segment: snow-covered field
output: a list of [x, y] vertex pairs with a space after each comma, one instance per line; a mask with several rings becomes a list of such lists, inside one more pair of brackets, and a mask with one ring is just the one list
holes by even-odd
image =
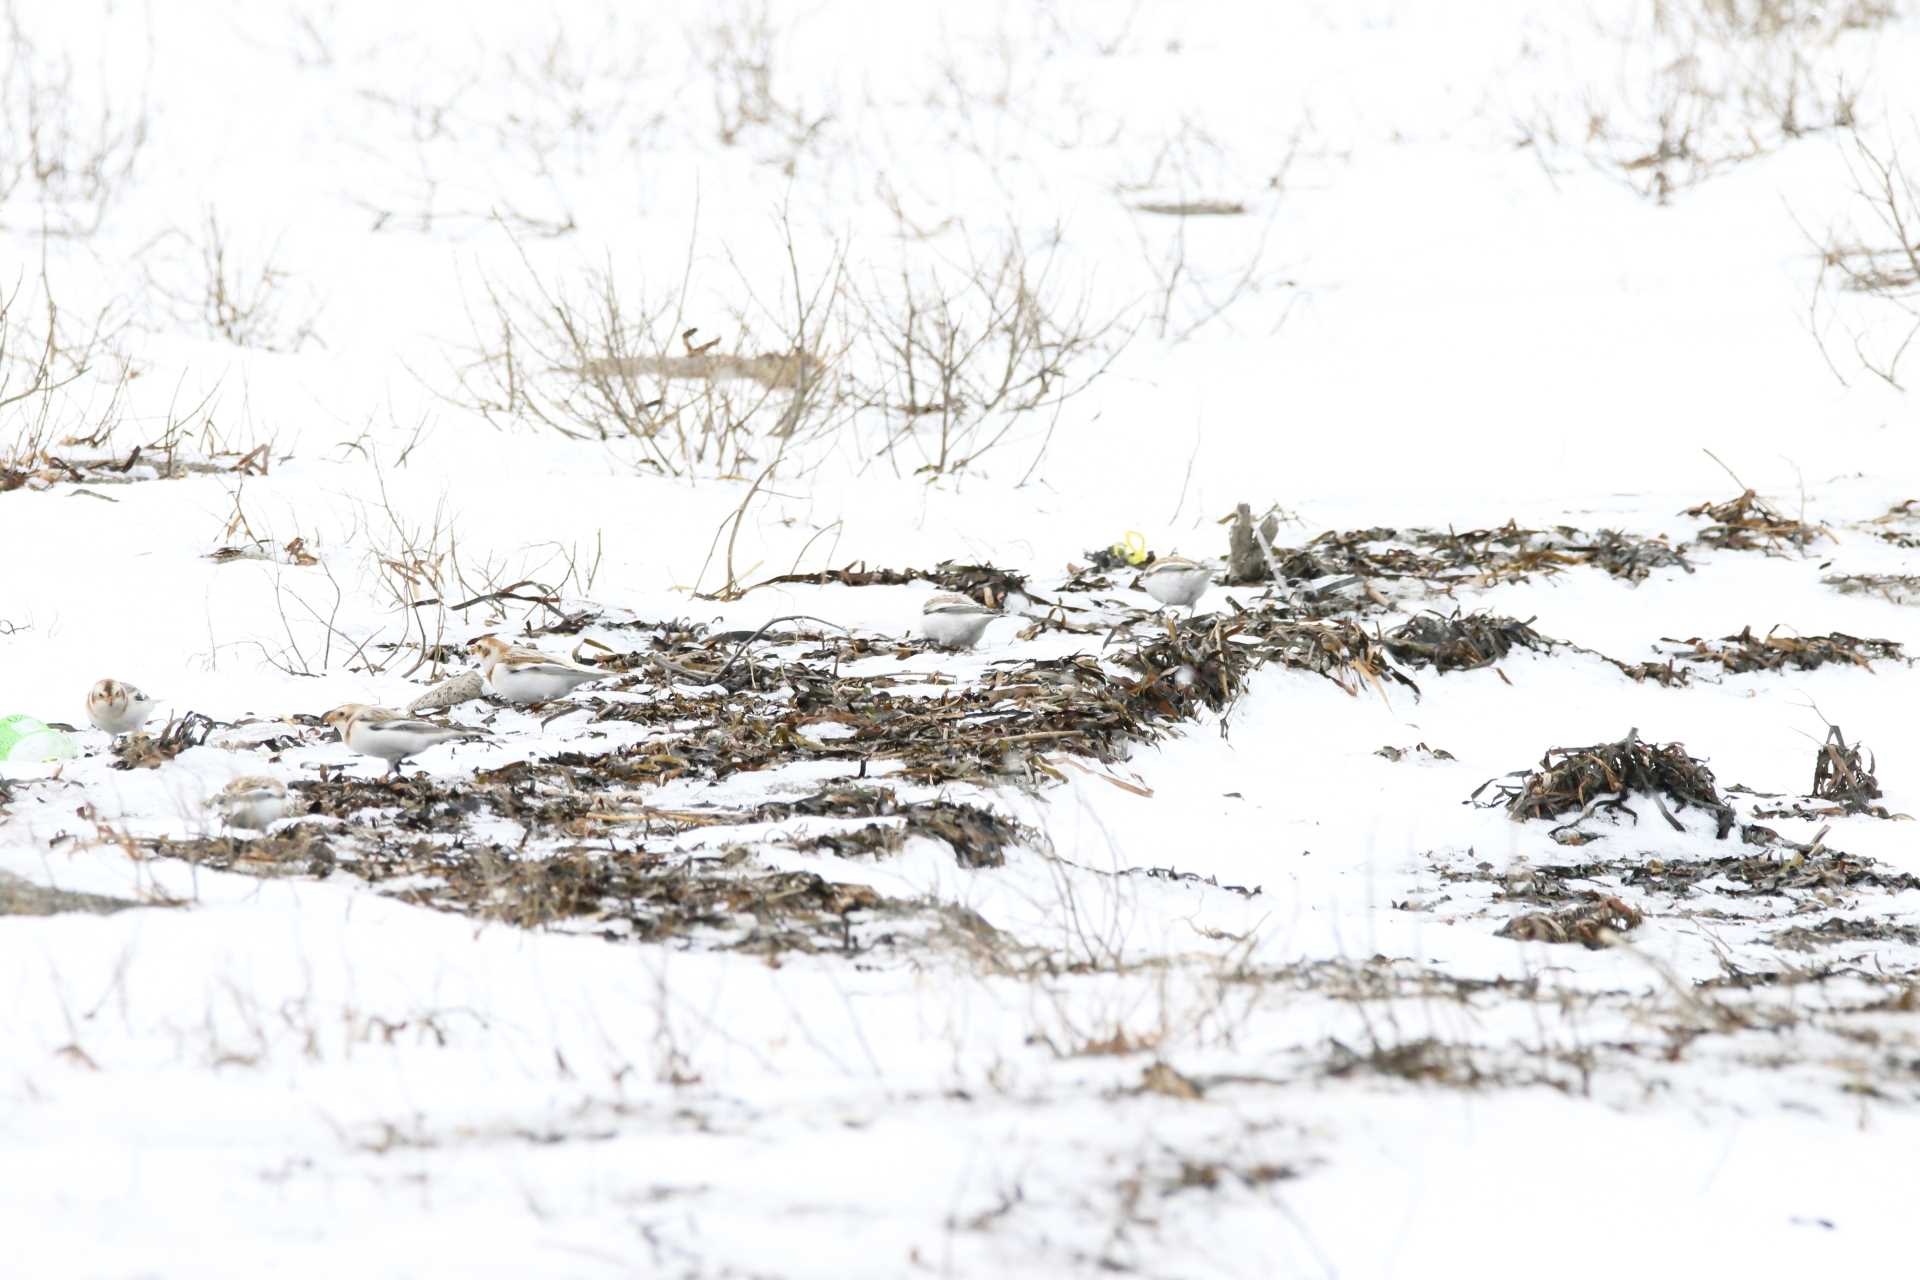
[[[109, 4], [12, 0], [0, 42], [0, 708], [76, 727], [80, 759], [0, 767], [0, 1271], [24, 1275], [1325, 1276], [1904, 1273], [1920, 1085], [1920, 746], [1910, 728], [1920, 627], [1920, 427], [1909, 394], [1920, 265], [1920, 22], [1911, 5], [1730, 0], [905, 5]], [[472, 668], [465, 642], [489, 632], [605, 667], [602, 679], [538, 709], [470, 699], [434, 713], [487, 736], [427, 750], [393, 783], [317, 719], [348, 701], [401, 707]], [[1111, 547], [1211, 565], [1195, 614], [1159, 612]], [[973, 651], [919, 640], [920, 605], [940, 589], [1005, 606]], [[254, 773], [284, 780], [301, 811], [260, 832], [226, 827], [209, 798]], [[146, 736], [111, 744], [82, 706], [104, 675], [165, 699]], [[1278, 517], [1250, 582], [1226, 582], [1235, 505]], [[1566, 812], [1548, 789], [1499, 803], [1563, 747], [1593, 767]], [[1710, 788], [1705, 807], [1608, 772], [1657, 757]]]

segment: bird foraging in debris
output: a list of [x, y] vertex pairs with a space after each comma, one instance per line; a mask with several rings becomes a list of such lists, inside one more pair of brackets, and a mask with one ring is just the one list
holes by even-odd
[[566, 695], [579, 685], [608, 677], [609, 672], [545, 653], [529, 646], [514, 645], [489, 633], [470, 641], [469, 650], [480, 657], [482, 678], [489, 690], [504, 701], [526, 704], [544, 702]]
[[939, 593], [927, 599], [922, 608], [922, 631], [931, 640], [940, 645], [960, 649], [971, 648], [978, 642], [990, 622], [1002, 616], [1001, 612], [959, 593]]
[[399, 712], [366, 704], [350, 703], [331, 710], [321, 718], [323, 723], [337, 731], [342, 741], [354, 751], [389, 761], [389, 773], [399, 773], [402, 761], [439, 744], [486, 737], [477, 731], [407, 717]]
[[1179, 555], [1170, 555], [1157, 559], [1140, 573], [1137, 585], [1162, 605], [1193, 607], [1211, 585], [1212, 573], [1207, 566]]

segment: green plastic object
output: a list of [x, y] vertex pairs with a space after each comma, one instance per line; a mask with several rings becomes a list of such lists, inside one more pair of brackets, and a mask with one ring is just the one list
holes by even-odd
[[78, 755], [77, 746], [71, 736], [29, 715], [17, 714], [0, 718], [0, 762], [27, 763], [71, 759]]

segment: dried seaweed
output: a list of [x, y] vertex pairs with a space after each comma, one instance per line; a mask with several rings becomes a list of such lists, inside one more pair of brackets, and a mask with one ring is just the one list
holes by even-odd
[[1810, 795], [1815, 798], [1836, 802], [1844, 813], [1857, 815], [1870, 814], [1884, 818], [1889, 816], [1885, 808], [1872, 803], [1884, 794], [1875, 774], [1875, 761], [1869, 751], [1863, 760], [1864, 744], [1848, 745], [1839, 726], [1831, 725], [1827, 739], [1817, 751]]
[[1275, 563], [1282, 577], [1293, 582], [1346, 573], [1385, 579], [1420, 579], [1446, 590], [1455, 585], [1482, 585], [1554, 574], [1573, 566], [1590, 565], [1631, 581], [1641, 581], [1657, 568], [1676, 567], [1692, 573], [1692, 565], [1663, 538], [1645, 538], [1605, 528], [1592, 534], [1566, 525], [1549, 530], [1524, 529], [1512, 521], [1496, 528], [1463, 531], [1377, 527], [1343, 532], [1325, 531], [1302, 547], [1275, 550]]
[[1677, 567], [1690, 574], [1694, 567], [1663, 536], [1648, 538], [1604, 528], [1589, 535], [1563, 525], [1557, 529], [1563, 550], [1584, 557], [1586, 562], [1602, 569], [1612, 576], [1636, 582], [1644, 580], [1655, 569]]
[[1806, 951], [1849, 943], [1871, 942], [1892, 943], [1908, 947], [1920, 946], [1920, 926], [1896, 923], [1886, 920], [1867, 920], [1844, 916], [1832, 916], [1816, 925], [1791, 927], [1773, 934], [1769, 941], [1774, 946], [1797, 951]]
[[1027, 591], [1026, 575], [988, 565], [955, 563], [944, 560], [932, 570], [868, 568], [860, 561], [837, 570], [779, 575], [756, 582], [749, 590], [768, 585], [838, 585], [854, 587], [878, 585], [905, 585], [918, 581], [932, 582], [947, 591], [957, 592], [996, 606], [1013, 594], [1025, 594], [1043, 608], [1049, 603]]
[[1763, 637], [1755, 637], [1750, 626], [1737, 633], [1712, 642], [1696, 637], [1683, 640], [1662, 636], [1665, 643], [1687, 646], [1672, 656], [1684, 662], [1718, 666], [1732, 675], [1785, 669], [1812, 670], [1834, 661], [1868, 669], [1877, 660], [1904, 660], [1903, 645], [1889, 639], [1862, 638], [1836, 632], [1817, 636], [1781, 635], [1777, 625]]
[[1034, 836], [1019, 824], [982, 806], [939, 799], [902, 802], [890, 787], [847, 787], [830, 789], [797, 801], [780, 801], [759, 806], [748, 816], [751, 821], [778, 822], [798, 816], [871, 817], [900, 819], [817, 835], [799, 843], [800, 848], [843, 856], [886, 856], [899, 852], [908, 837], [917, 835], [940, 840], [951, 848], [959, 865], [971, 868], [1003, 866], [1007, 847]]
[[[1693, 807], [1715, 815], [1717, 838], [1724, 839], [1736, 823], [1735, 813], [1718, 791], [1711, 770], [1677, 743], [1657, 745], [1641, 741], [1635, 729], [1620, 741], [1585, 747], [1548, 749], [1536, 769], [1505, 775], [1519, 782], [1492, 779], [1478, 787], [1468, 799], [1485, 807], [1504, 806], [1514, 821], [1578, 815], [1558, 830], [1568, 830], [1598, 810], [1626, 813], [1637, 821], [1639, 815], [1625, 803], [1630, 795], [1647, 795], [1676, 832], [1685, 828], [1665, 805], [1670, 798], [1678, 809]], [[1490, 787], [1493, 791], [1486, 800], [1479, 799]]]
[[[267, 475], [271, 460], [266, 443], [246, 452], [216, 451], [202, 457], [184, 456], [177, 448], [134, 446], [123, 459], [111, 454], [55, 453], [47, 449], [31, 456], [11, 458], [9, 466], [0, 467], [0, 494], [17, 489], [44, 490], [61, 483], [91, 486], [127, 484], [197, 475], [222, 474], [256, 476]], [[61, 442], [68, 447], [98, 445], [97, 440]]]
[[1639, 926], [1643, 918], [1640, 912], [1616, 896], [1589, 892], [1581, 904], [1552, 911], [1528, 912], [1512, 919], [1496, 932], [1496, 936], [1525, 941], [1559, 944], [1578, 943], [1593, 950], [1612, 945], [1615, 937]]
[[152, 737], [142, 732], [137, 732], [117, 738], [110, 747], [116, 759], [113, 768], [123, 770], [154, 768], [174, 758], [188, 748], [201, 745], [217, 725], [209, 718], [197, 712], [190, 712], [183, 717], [169, 722], [158, 737]]
[[1862, 594], [1875, 596], [1891, 603], [1902, 605], [1920, 604], [1920, 575], [1864, 574], [1834, 574], [1823, 576], [1822, 583], [1844, 594]]
[[1394, 762], [1398, 762], [1417, 753], [1437, 761], [1454, 761], [1458, 758], [1448, 751], [1429, 747], [1427, 743], [1421, 742], [1411, 747], [1401, 748], [1385, 744], [1373, 753]]
[[1803, 548], [1822, 538], [1831, 538], [1831, 532], [1823, 525], [1810, 525], [1783, 514], [1749, 488], [1737, 497], [1720, 503], [1704, 502], [1685, 510], [1682, 514], [1708, 521], [1707, 527], [1699, 533], [1699, 541], [1705, 545], [1730, 550], [1752, 550], [1776, 552], [1786, 547]]
[[1462, 614], [1457, 610], [1451, 615], [1428, 613], [1413, 618], [1386, 634], [1383, 645], [1393, 658], [1411, 667], [1431, 666], [1438, 672], [1466, 670], [1487, 666], [1506, 656], [1515, 646], [1545, 652], [1555, 643], [1533, 630], [1530, 623], [1485, 613]]

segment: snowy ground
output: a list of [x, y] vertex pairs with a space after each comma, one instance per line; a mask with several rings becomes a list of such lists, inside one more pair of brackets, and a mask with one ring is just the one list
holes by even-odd
[[[81, 726], [82, 759], [0, 772], [0, 1194], [10, 1261], [34, 1275], [448, 1274], [1313, 1276], [1897, 1272], [1920, 1112], [1920, 749], [1908, 727], [1920, 680], [1903, 656], [1744, 672], [1675, 656], [1741, 632], [1919, 644], [1920, 436], [1906, 391], [1915, 266], [1886, 215], [1916, 208], [1891, 157], [1914, 153], [1920, 18], [1906, 5], [1764, 3], [869, 6], [94, 5], [15, 0], [0, 56], [0, 239], [10, 294], [0, 368], [0, 709]], [[1300, 586], [1216, 586], [1184, 628], [1088, 553], [1126, 539], [1220, 563], [1234, 504], [1280, 509], [1279, 554], [1329, 531], [1396, 529], [1323, 620], [1376, 643], [1425, 610], [1512, 618], [1561, 643], [1444, 674], [1401, 657], [1322, 673], [1276, 658], [1214, 706], [1149, 656], [1277, 634], [1310, 612]], [[346, 700], [406, 706], [490, 630], [611, 664], [559, 719], [470, 701], [447, 715], [493, 736], [423, 754], [392, 789], [313, 719]], [[1628, 796], [1634, 816], [1522, 820], [1466, 802], [1483, 783], [1629, 732], [1707, 761], [1736, 823]], [[934, 581], [753, 584], [835, 570], [929, 570], [986, 564], [1027, 582], [972, 654], [907, 643]], [[1680, 548], [1687, 563], [1622, 577], [1591, 563], [1503, 562], [1484, 537], [1446, 574], [1379, 566], [1509, 520], [1563, 549], [1606, 529]], [[109, 674], [210, 719], [204, 741], [131, 769], [81, 717], [86, 688]], [[1806, 796], [1829, 722], [1870, 750], [1885, 818]], [[224, 830], [205, 802], [232, 778], [280, 776], [314, 809], [259, 835]], [[1580, 945], [1500, 937], [1516, 920], [1614, 899], [1640, 921]], [[1689, 509], [1750, 487], [1793, 529], [1728, 548]], [[713, 637], [785, 622], [730, 686], [670, 675]], [[1108, 740], [1048, 727], [1098, 695], [1146, 719]]]

